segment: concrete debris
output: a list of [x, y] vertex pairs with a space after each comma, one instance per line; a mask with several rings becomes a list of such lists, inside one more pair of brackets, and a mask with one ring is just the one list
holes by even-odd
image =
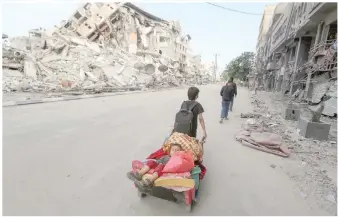
[[260, 116], [260, 114], [248, 113], [241, 113], [240, 116], [242, 118], [256, 118]]
[[311, 120], [310, 121], [312, 122], [319, 123], [320, 121], [321, 116], [324, 109], [324, 104], [322, 103], [318, 105], [315, 109], [311, 110], [310, 110], [312, 114]]
[[[199, 84], [202, 79], [206, 84], [212, 81], [211, 73], [206, 70], [200, 70], [194, 66], [193, 77], [185, 71], [186, 62], [179, 58], [182, 52], [178, 52], [176, 46], [180, 46], [184, 52], [191, 37], [183, 37], [178, 23], [168, 22], [154, 16], [129, 3], [109, 4], [87, 3], [85, 9], [86, 13], [81, 13], [78, 19], [72, 19], [64, 23], [59, 27], [49, 31], [39, 29], [30, 31], [30, 37], [19, 37], [11, 39], [3, 47], [3, 69], [7, 70], [3, 77], [3, 92], [43, 92], [47, 91], [54, 92], [76, 91], [91, 92], [99, 90], [104, 91], [110, 91], [126, 87], [139, 89], [154, 88], [164, 88], [172, 86]], [[97, 15], [102, 19], [96, 23], [92, 20], [97, 20]]]
[[[317, 105], [321, 103], [324, 103], [324, 110], [322, 111], [322, 115], [325, 115], [331, 117], [336, 117], [337, 113], [337, 81], [335, 80], [329, 80], [329, 78], [324, 77], [326, 78], [321, 79], [317, 79], [318, 83], [315, 84], [312, 93], [312, 97], [309, 102], [309, 103], [313, 105]], [[301, 103], [305, 100], [304, 98], [305, 90], [298, 88], [294, 93], [291, 98], [291, 102]], [[315, 110], [316, 106], [310, 106], [311, 110]]]
[[321, 102], [322, 101], [324, 96], [330, 92], [332, 94], [333, 90], [334, 92], [334, 87], [330, 87], [332, 86], [336, 86], [336, 81], [335, 84], [331, 82], [323, 82], [325, 83], [317, 84], [315, 87], [313, 91], [312, 99], [311, 102], [315, 104], [317, 104]]
[[[249, 119], [252, 125], [248, 124], [243, 124], [244, 130], [250, 131], [247, 135], [251, 132], [268, 132], [279, 135], [282, 139], [282, 144], [292, 151], [292, 161], [288, 161], [288, 166], [282, 168], [290, 178], [296, 182], [301, 191], [304, 198], [315, 198], [316, 203], [311, 205], [324, 207], [332, 213], [336, 213], [337, 169], [337, 120], [323, 116], [320, 119], [321, 123], [326, 123], [331, 125], [329, 140], [321, 141], [317, 139], [305, 138], [299, 135], [297, 128], [297, 122], [285, 120], [282, 115], [286, 103], [290, 98], [277, 93], [261, 92], [257, 92], [257, 95], [252, 95], [251, 99], [254, 109], [254, 114], [261, 114], [260, 117]], [[302, 118], [310, 121], [313, 115], [307, 106], [299, 106]], [[242, 144], [253, 148], [257, 147], [249, 143], [250, 144]], [[294, 101], [294, 106], [298, 105]], [[265, 151], [265, 148], [260, 151]]]
[[333, 117], [337, 117], [337, 98], [335, 97], [333, 97], [328, 100], [324, 102], [324, 111], [323, 109], [322, 114], [328, 116]]

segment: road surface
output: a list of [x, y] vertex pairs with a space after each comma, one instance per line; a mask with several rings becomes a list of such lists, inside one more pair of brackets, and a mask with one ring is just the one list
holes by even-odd
[[[176, 204], [159, 199], [150, 197], [140, 200], [135, 189], [125, 175], [130, 168], [132, 159], [143, 159], [158, 148], [172, 127], [174, 116], [183, 100], [186, 99], [186, 89], [100, 98], [7, 108], [3, 108], [3, 215], [186, 215], [184, 208]], [[220, 106], [219, 85], [202, 86], [199, 100], [204, 107], [208, 138], [205, 147], [204, 162], [208, 169], [207, 174], [201, 185], [200, 200], [191, 215], [306, 215], [327, 214], [310, 208], [297, 189], [295, 185], [281, 169], [284, 159], [248, 148], [235, 141], [234, 135], [240, 128], [244, 120], [239, 117], [240, 113], [252, 110], [247, 90], [239, 88], [239, 94], [234, 103], [234, 111], [223, 125], [219, 124]], [[272, 169], [271, 164], [278, 165]]]

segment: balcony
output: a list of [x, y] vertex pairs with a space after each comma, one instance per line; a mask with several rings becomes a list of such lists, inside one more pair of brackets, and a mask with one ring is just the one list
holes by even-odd
[[334, 40], [326, 40], [328, 41], [323, 41], [318, 44], [317, 45], [312, 47], [309, 52], [309, 59], [316, 58], [316, 57], [325, 56], [327, 54], [328, 50], [333, 44], [336, 41]]
[[274, 70], [278, 69], [277, 64], [274, 62], [269, 62], [267, 65], [267, 70]]
[[309, 10], [308, 17], [311, 21], [318, 22], [326, 17], [328, 13], [332, 12], [332, 11], [337, 9], [337, 3], [332, 3], [322, 2], [318, 2], [320, 3], [315, 3], [310, 11]]
[[337, 66], [337, 59], [336, 50], [332, 49], [332, 46], [335, 41], [336, 40], [328, 40], [322, 42], [315, 46], [310, 49], [309, 56], [312, 61], [313, 65], [312, 66], [314, 71], [333, 71]]

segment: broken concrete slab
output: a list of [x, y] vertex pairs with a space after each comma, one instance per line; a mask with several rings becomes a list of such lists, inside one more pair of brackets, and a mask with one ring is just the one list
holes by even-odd
[[322, 114], [328, 116], [332, 117], [337, 116], [337, 98], [333, 97], [328, 100], [324, 102], [324, 111], [323, 109]]
[[330, 132], [331, 125], [326, 123], [320, 122], [310, 122], [312, 121], [305, 119], [307, 118], [300, 117], [300, 118], [297, 125], [297, 129], [301, 130], [300, 131], [300, 135], [301, 135], [306, 138], [311, 138], [321, 140], [327, 140]]
[[3, 68], [2, 70], [3, 76], [10, 77], [17, 77], [22, 78], [23, 76], [23, 75], [20, 71], [16, 70], [9, 69]]
[[34, 78], [32, 79], [37, 79], [37, 69], [34, 62], [30, 60], [25, 60], [24, 65], [24, 71], [26, 76], [29, 77]]
[[330, 83], [328, 82], [324, 82], [326, 83], [318, 84], [316, 85], [313, 91], [312, 102], [313, 103], [317, 104], [317, 103], [321, 102], [321, 101], [323, 97], [328, 91], [330, 87]]

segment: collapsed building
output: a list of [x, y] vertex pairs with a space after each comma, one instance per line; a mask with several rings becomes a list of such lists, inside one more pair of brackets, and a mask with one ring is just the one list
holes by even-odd
[[179, 22], [175, 21], [169, 22], [148, 13], [130, 3], [86, 3], [75, 11], [68, 21], [62, 21], [60, 26], [47, 30], [41, 28], [29, 31], [29, 37], [18, 37], [6, 39], [3, 48], [3, 91], [50, 91], [81, 90], [93, 92], [112, 91], [118, 88], [148, 88], [174, 86], [185, 84], [194, 84], [204, 82], [210, 82], [211, 78], [208, 72], [200, 67], [200, 58], [192, 57], [188, 54], [189, 43], [191, 36], [183, 33]]
[[263, 32], [261, 27], [260, 34], [265, 36], [258, 39], [257, 46], [257, 56], [256, 61], [257, 75], [251, 77], [258, 80], [265, 90], [271, 90], [292, 96], [294, 100], [309, 102], [311, 104], [317, 104], [323, 101], [324, 96], [331, 99], [325, 101], [325, 107], [323, 114], [331, 116], [336, 116], [337, 112], [337, 45], [336, 37], [337, 31], [337, 3], [312, 3], [281, 3], [271, 7], [269, 11], [265, 10], [265, 14], [271, 13], [271, 8], [273, 8], [272, 16], [263, 15], [263, 19], [270, 19], [265, 21], [268, 31]]

